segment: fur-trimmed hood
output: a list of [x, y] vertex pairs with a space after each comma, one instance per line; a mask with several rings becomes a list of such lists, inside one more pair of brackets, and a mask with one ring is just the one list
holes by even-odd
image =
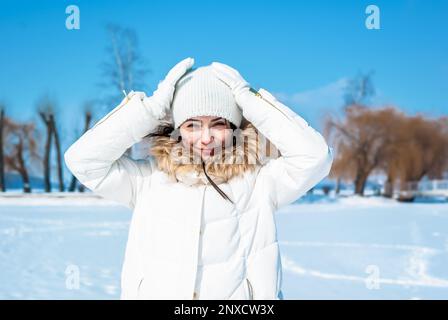
[[[256, 129], [252, 123], [244, 121], [239, 129], [237, 129], [234, 142], [232, 147], [224, 148], [222, 152], [218, 152], [206, 159], [204, 163], [207, 175], [217, 184], [228, 182], [230, 179], [241, 175], [248, 170], [253, 171], [258, 166], [263, 165], [266, 161], [265, 153], [261, 151], [261, 147], [269, 143], [268, 139], [263, 145], [262, 136]], [[155, 159], [159, 170], [163, 171], [175, 181], [180, 181], [188, 185], [210, 184], [203, 170], [203, 166], [201, 160], [197, 157], [193, 158], [193, 153], [184, 148], [182, 142], [170, 136], [153, 136], [151, 140], [150, 153]]]

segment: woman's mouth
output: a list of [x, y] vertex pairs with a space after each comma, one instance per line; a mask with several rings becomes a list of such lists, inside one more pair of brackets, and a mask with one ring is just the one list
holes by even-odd
[[203, 154], [212, 155], [214, 152], [214, 148], [196, 148], [196, 150], [197, 150]]

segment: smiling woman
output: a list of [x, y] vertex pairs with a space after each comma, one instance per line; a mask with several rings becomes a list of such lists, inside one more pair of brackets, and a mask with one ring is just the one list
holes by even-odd
[[[236, 140], [235, 131], [237, 127], [227, 119], [221, 117], [207, 116], [201, 116], [188, 119], [179, 126], [182, 149], [182, 154], [190, 154], [188, 157], [190, 163], [194, 163], [196, 158], [200, 160], [204, 174], [213, 187], [226, 199], [232, 202], [228, 196], [220, 189], [207, 173], [205, 169], [205, 162], [210, 162], [210, 159], [214, 159], [214, 155], [220, 155], [232, 152], [236, 145]], [[160, 136], [165, 137], [169, 137], [174, 128], [163, 128], [158, 130], [161, 134], [154, 133], [149, 135], [151, 137]], [[152, 150], [152, 155], [157, 155], [157, 147]], [[174, 157], [172, 151], [169, 156]], [[159, 140], [162, 144], [164, 140]], [[159, 159], [159, 163], [164, 161]], [[211, 161], [217, 163], [217, 161]]]
[[[187, 58], [171, 69], [152, 96], [148, 97], [142, 92], [131, 92], [119, 105], [76, 141], [65, 153], [66, 164], [79, 181], [95, 193], [124, 204], [133, 210], [121, 280], [121, 299], [282, 299], [282, 269], [274, 213], [280, 207], [290, 203], [302, 196], [329, 173], [333, 158], [332, 152], [321, 135], [302, 118], [277, 100], [265, 90], [254, 91], [234, 68], [218, 63], [192, 70], [193, 59]], [[147, 159], [134, 160], [124, 154], [128, 148], [148, 135], [151, 145]], [[272, 143], [281, 155], [272, 158], [264, 157], [264, 139]]]
[[225, 118], [210, 116], [201, 116], [189, 119], [180, 126], [180, 131], [183, 143], [185, 148], [191, 148], [196, 152], [204, 159], [217, 152], [230, 146], [233, 136], [233, 132], [236, 128], [236, 126]]

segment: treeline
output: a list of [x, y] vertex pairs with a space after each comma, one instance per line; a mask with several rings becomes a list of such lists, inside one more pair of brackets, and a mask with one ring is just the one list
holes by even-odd
[[353, 104], [345, 107], [343, 119], [328, 118], [325, 127], [325, 133], [335, 148], [336, 154], [330, 176], [336, 180], [336, 193], [339, 193], [341, 181], [353, 181], [355, 194], [363, 195], [367, 180], [372, 173], [383, 174], [387, 179], [382, 193], [386, 197], [392, 197], [394, 193], [394, 187], [398, 186], [401, 191], [405, 191], [425, 176], [430, 179], [441, 179], [444, 173], [448, 171], [448, 117], [441, 117], [437, 119], [430, 119], [420, 114], [410, 116], [393, 107], [374, 109], [358, 104]]
[[[43, 178], [43, 188], [45, 192], [51, 192], [53, 179], [55, 174], [58, 191], [84, 191], [85, 187], [79, 183], [72, 174], [67, 187], [64, 182], [64, 162], [60, 129], [63, 125], [58, 112], [58, 108], [54, 100], [44, 96], [36, 105], [35, 115], [37, 119], [26, 122], [15, 121], [7, 115], [7, 109], [5, 105], [0, 104], [0, 190], [6, 192], [6, 173], [18, 173], [22, 179], [23, 191], [29, 194], [32, 190], [30, 178], [32, 174]], [[93, 121], [93, 116], [98, 114], [95, 109], [105, 107], [100, 113], [112, 109], [117, 103], [123, 99], [123, 92], [134, 90], [152, 91], [144, 86], [144, 76], [150, 72], [139, 52], [137, 35], [134, 30], [114, 24], [107, 24], [106, 29], [108, 43], [106, 47], [104, 61], [100, 64], [101, 76], [98, 85], [101, 89], [101, 98], [96, 97], [85, 102], [83, 108], [85, 109], [72, 110], [74, 117], [69, 125], [77, 128], [82, 124], [82, 132], [78, 132], [71, 142], [64, 136], [64, 142], [70, 144], [89, 129]], [[132, 152], [128, 149], [127, 154]]]
[[[5, 174], [14, 172], [19, 174], [22, 180], [23, 192], [30, 193], [32, 190], [30, 178], [32, 173], [42, 177], [44, 192], [52, 192], [52, 173], [56, 170], [56, 175], [58, 187], [58, 191], [75, 191], [77, 187], [79, 191], [84, 191], [84, 186], [78, 183], [76, 178], [72, 175], [71, 180], [68, 187], [65, 186], [63, 172], [64, 162], [60, 136], [60, 131], [57, 124], [58, 117], [54, 111], [54, 103], [46, 100], [40, 103], [37, 112], [38, 117], [41, 121], [41, 129], [34, 121], [26, 122], [22, 122], [16, 121], [6, 115], [5, 106], [0, 106], [0, 188], [2, 192], [7, 191]], [[84, 132], [89, 128], [92, 116], [90, 111], [86, 110], [84, 114], [85, 123]]]

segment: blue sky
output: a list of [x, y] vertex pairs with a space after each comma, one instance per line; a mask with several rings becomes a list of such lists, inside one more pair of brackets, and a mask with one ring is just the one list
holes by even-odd
[[[146, 88], [139, 88], [151, 94], [158, 82], [175, 63], [188, 56], [194, 57], [198, 66], [220, 61], [236, 68], [256, 88], [262, 87], [273, 93], [319, 129], [321, 117], [327, 113], [338, 112], [346, 80], [360, 72], [374, 71], [373, 79], [378, 94], [374, 101], [378, 104], [393, 104], [412, 114], [418, 112], [433, 116], [448, 115], [448, 50], [447, 31], [448, 1], [291, 1], [174, 1], [17, 1], [1, 0], [0, 7], [0, 99], [7, 107], [7, 114], [14, 118], [23, 120], [36, 119], [34, 106], [39, 98], [48, 93], [59, 103], [64, 147], [71, 143], [82, 124], [79, 118], [83, 102], [101, 95], [103, 89], [96, 84], [101, 80], [100, 63], [105, 60], [105, 51], [108, 41], [105, 25], [110, 22], [135, 29], [139, 38], [139, 49], [152, 73], [145, 78]], [[365, 28], [365, 7], [370, 4], [376, 4], [381, 10], [381, 30], [369, 30]], [[67, 30], [65, 26], [65, 8], [71, 4], [78, 5], [81, 15], [81, 30]]]

